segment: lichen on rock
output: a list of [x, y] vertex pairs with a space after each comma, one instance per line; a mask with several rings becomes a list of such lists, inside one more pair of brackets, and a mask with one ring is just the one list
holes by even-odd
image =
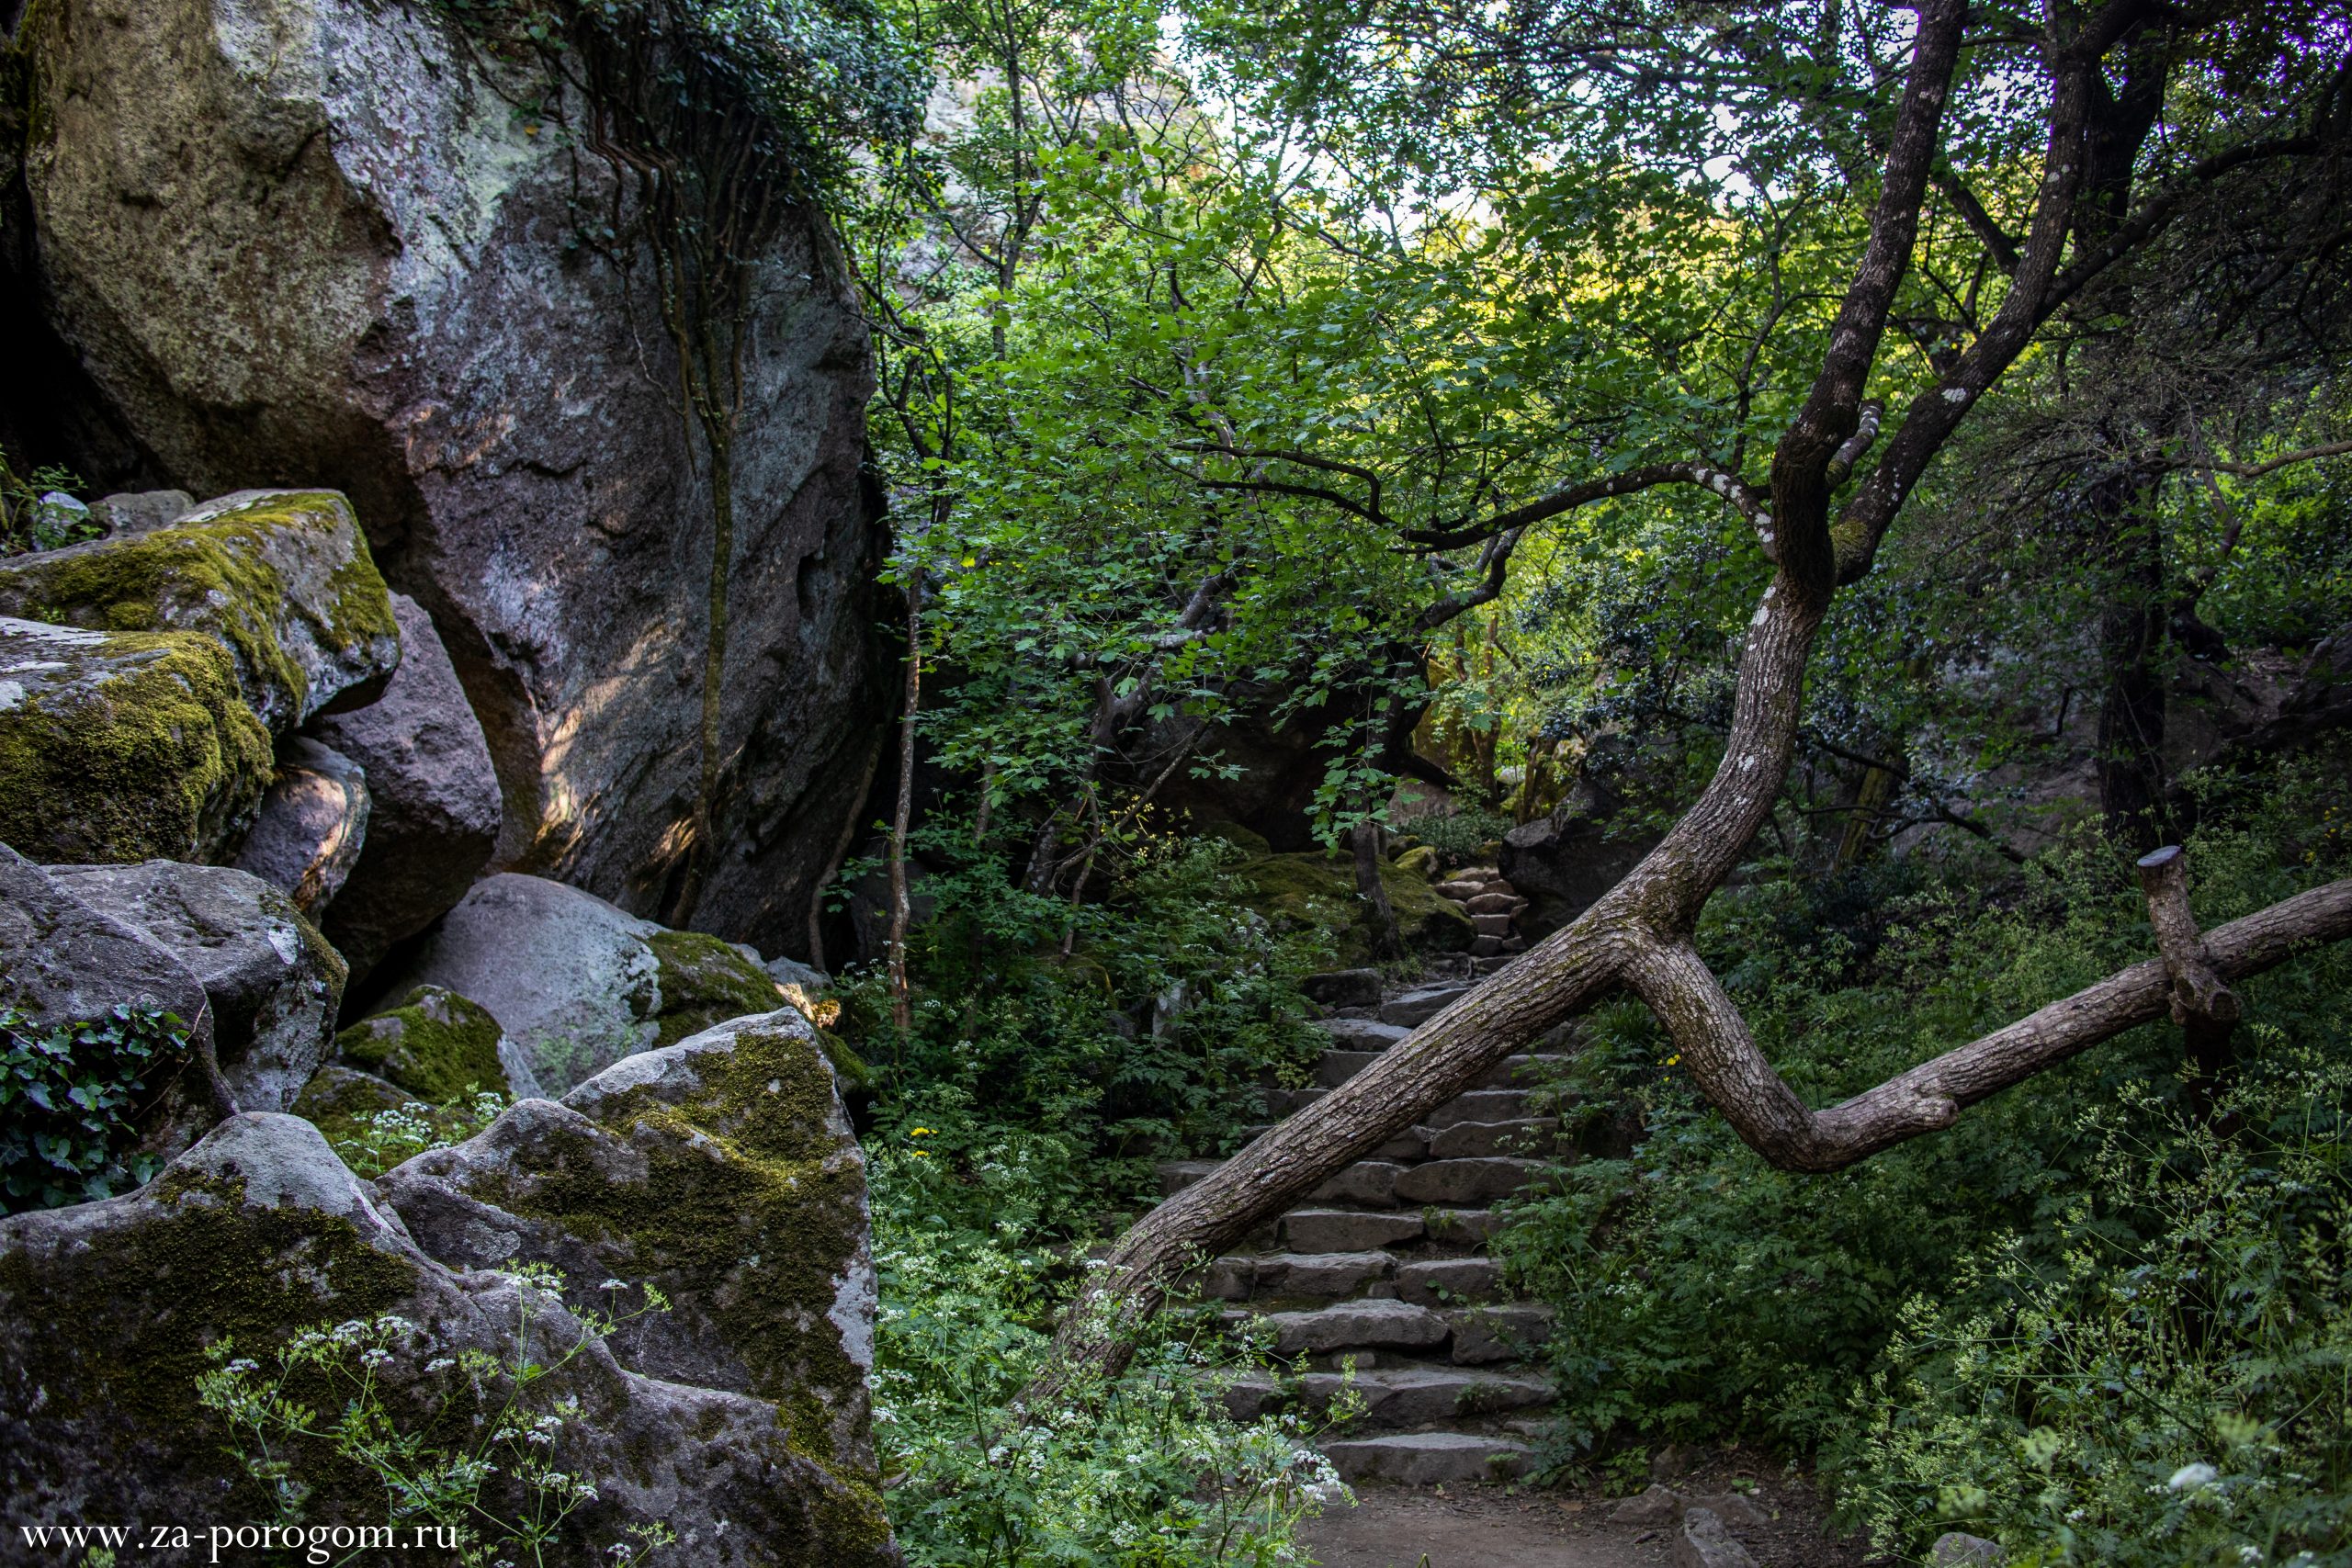
[[227, 649], [246, 702], [272, 733], [285, 733], [345, 694], [379, 688], [398, 666], [401, 644], [386, 590], [347, 500], [334, 491], [243, 491], [207, 503], [164, 527], [0, 561], [0, 614], [100, 632], [203, 632]]
[[187, 633], [87, 631], [0, 616], [0, 840], [42, 862], [132, 862], [158, 856], [197, 861], [215, 857], [243, 836], [268, 784], [273, 765], [267, 735], [241, 695], [227, 652], [209, 637]]

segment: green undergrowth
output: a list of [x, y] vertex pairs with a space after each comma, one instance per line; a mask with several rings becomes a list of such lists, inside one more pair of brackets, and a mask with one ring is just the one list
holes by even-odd
[[1317, 1049], [1297, 980], [1332, 962], [1330, 946], [1319, 929], [1283, 929], [1250, 908], [1238, 852], [1216, 840], [1171, 840], [1159, 846], [1100, 901], [1078, 905], [1023, 894], [992, 859], [959, 863], [952, 834], [917, 848], [949, 869], [924, 876], [921, 889], [933, 911], [910, 936], [910, 1028], [891, 1026], [887, 977], [877, 967], [844, 976], [842, 1024], [876, 1074], [875, 1119], [886, 1135], [925, 1124], [938, 1157], [959, 1159], [1009, 1130], [1049, 1129], [1084, 1158], [1068, 1168], [1091, 1201], [1118, 1204], [1148, 1186], [1150, 1160], [1178, 1154], [1227, 1152], [1261, 1112], [1266, 1084], [1303, 1081]]
[[1051, 1325], [1084, 1276], [1065, 1209], [1073, 1149], [1051, 1134], [1007, 1134], [951, 1162], [921, 1146], [931, 1139], [913, 1129], [872, 1156], [875, 1243], [882, 1292], [875, 1374], [876, 1439], [888, 1482], [888, 1503], [899, 1544], [915, 1568], [1204, 1568], [1297, 1562], [1296, 1525], [1349, 1495], [1313, 1442], [1318, 1429], [1294, 1415], [1235, 1421], [1221, 1396], [1236, 1379], [1280, 1371], [1255, 1350], [1217, 1332], [1213, 1314], [1177, 1307], [1144, 1327], [1129, 1369], [1107, 1382], [1081, 1383], [1025, 1424], [1010, 1419], [1012, 1403], [1051, 1356]]
[[[1905, 1562], [1950, 1528], [1997, 1539], [2015, 1562], [2352, 1562], [2352, 1411], [2346, 1403], [2352, 1331], [2339, 1260], [2352, 1179], [2340, 1112], [2352, 1046], [2352, 949], [2339, 942], [2238, 985], [2247, 1013], [2227, 1118], [2203, 1121], [2185, 1081], [2179, 1032], [2168, 1023], [2143, 1027], [1964, 1112], [1955, 1125], [1826, 1177], [1771, 1169], [1699, 1098], [1647, 1012], [1623, 1001], [1600, 1009], [1565, 1088], [1587, 1115], [1634, 1113], [1643, 1131], [1630, 1156], [1573, 1166], [1558, 1193], [1523, 1202], [1498, 1247], [1519, 1281], [1562, 1314], [1549, 1355], [1563, 1399], [1545, 1456], [1557, 1470], [1637, 1471], [1658, 1442], [1744, 1440], [1816, 1459], [1849, 1518]], [[1784, 874], [1725, 892], [1708, 911], [1702, 948], [1747, 1014], [1760, 1047], [1809, 1104], [1831, 1103], [2152, 955], [2154, 946], [2128, 856], [2090, 838], [2009, 876], [1898, 865], [1810, 885]], [[2287, 777], [2260, 809], [2212, 825], [2189, 842], [2194, 906], [2209, 928], [2344, 873], [2343, 784], [2319, 776]]]

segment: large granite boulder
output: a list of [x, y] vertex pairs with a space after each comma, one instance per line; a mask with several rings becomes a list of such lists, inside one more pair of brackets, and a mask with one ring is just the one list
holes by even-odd
[[869, 1484], [876, 1478], [867, 1394], [876, 1283], [868, 1253], [864, 1162], [816, 1032], [796, 1009], [731, 1021], [607, 1068], [556, 1100], [524, 1100], [471, 1141], [421, 1155], [383, 1177], [379, 1189], [428, 1253], [474, 1269], [550, 1264], [569, 1280], [575, 1308], [597, 1307], [600, 1282], [615, 1279], [657, 1286], [672, 1309], [628, 1324], [613, 1336], [614, 1353], [634, 1371], [775, 1401], [798, 1450]]
[[51, 862], [134, 861], [158, 856], [205, 861], [233, 848], [247, 829], [271, 778], [269, 738], [241, 695], [229, 653], [215, 639], [199, 634], [96, 632], [0, 616], [0, 839], [36, 861]]
[[521, 874], [502, 874], [481, 882], [446, 916], [390, 989], [395, 995], [426, 985], [451, 991], [486, 1008], [518, 1048], [522, 1066], [550, 1091], [560, 1092], [628, 1055], [670, 1044], [723, 1020], [774, 1010], [781, 999], [780, 987], [745, 953], [705, 934], [667, 931], [576, 887]]
[[235, 864], [288, 895], [303, 913], [316, 921], [343, 887], [362, 851], [370, 821], [370, 798], [363, 769], [343, 754], [299, 735], [280, 743], [276, 775]]
[[338, 1034], [335, 1044], [342, 1062], [380, 1078], [413, 1099], [432, 1105], [457, 1104], [476, 1090], [537, 1094], [535, 1081], [510, 1085], [505, 1057], [514, 1048], [492, 1014], [472, 1000], [437, 987], [422, 986], [408, 993], [397, 1007], [371, 1015]]
[[310, 733], [363, 770], [370, 802], [367, 835], [345, 885], [348, 893], [327, 914], [322, 928], [350, 964], [356, 985], [395, 943], [423, 930], [458, 900], [484, 869], [496, 845], [503, 810], [498, 781], [482, 732], [429, 616], [413, 599], [396, 593], [390, 600], [402, 647], [401, 666], [379, 700], [366, 707], [313, 720]]
[[278, 1112], [290, 1107], [330, 1052], [345, 972], [340, 958], [281, 892], [235, 869], [153, 861], [134, 865], [55, 866], [46, 869], [53, 885], [96, 911], [154, 942], [196, 977], [209, 1001], [220, 1074], [241, 1111]]
[[[715, 831], [693, 908], [681, 908], [702, 765], [699, 724], [713, 534], [705, 461], [678, 411], [678, 374], [646, 254], [619, 268], [576, 243], [580, 211], [607, 211], [616, 182], [586, 143], [516, 109], [543, 97], [539, 81], [465, 39], [427, 0], [64, 0], [25, 9], [17, 43], [42, 109], [22, 166], [30, 220], [13, 246], [43, 340], [28, 350], [58, 375], [17, 378], [58, 435], [56, 455], [105, 489], [171, 484], [201, 493], [254, 482], [332, 484], [351, 497], [388, 578], [431, 610], [486, 733], [506, 801], [501, 863], [554, 874], [639, 911], [782, 951], [805, 942], [811, 895], [862, 802], [859, 782], [883, 733], [889, 682], [871, 574], [883, 541], [878, 498], [860, 474], [871, 360], [854, 288], [817, 214], [786, 211], [751, 283], [733, 475], [734, 535]], [[562, 103], [561, 124], [584, 123], [582, 105]]]
[[336, 700], [363, 700], [382, 687], [400, 660], [400, 645], [387, 593], [347, 501], [334, 492], [244, 491], [208, 502], [164, 525], [62, 548], [0, 559], [0, 614], [103, 631], [204, 633], [228, 649], [247, 704], [273, 733], [284, 733]]
[[[209, 1522], [277, 1518], [280, 1500], [232, 1457], [252, 1439], [198, 1397], [198, 1379], [275, 1376], [277, 1353], [305, 1330], [325, 1329], [330, 1358], [356, 1374], [362, 1358], [386, 1419], [424, 1444], [420, 1462], [481, 1444], [501, 1463], [479, 1494], [487, 1517], [519, 1519], [533, 1499], [514, 1483], [522, 1440], [482, 1437], [512, 1397], [561, 1473], [592, 1483], [537, 1555], [549, 1562], [596, 1562], [639, 1527], [667, 1526], [677, 1544], [658, 1557], [715, 1567], [883, 1568], [898, 1560], [869, 1472], [811, 1451], [799, 1404], [641, 1373], [548, 1289], [509, 1273], [450, 1269], [418, 1246], [396, 1213], [338, 1161], [316, 1128], [292, 1116], [248, 1113], [227, 1121], [144, 1189], [130, 1196], [0, 1221], [0, 1508], [11, 1521], [196, 1527], [193, 1551], [142, 1553], [158, 1563], [207, 1562]], [[383, 1525], [388, 1516], [384, 1481], [325, 1442], [277, 1434], [273, 1451], [300, 1485], [300, 1521], [307, 1527]], [[355, 1387], [315, 1363], [297, 1368], [286, 1392], [335, 1418]], [[818, 1269], [816, 1238], [743, 1231], [745, 1242], [784, 1253], [803, 1246]], [[778, 1168], [816, 1177], [825, 1154], [804, 1142]], [[547, 1369], [526, 1387], [469, 1358]]]

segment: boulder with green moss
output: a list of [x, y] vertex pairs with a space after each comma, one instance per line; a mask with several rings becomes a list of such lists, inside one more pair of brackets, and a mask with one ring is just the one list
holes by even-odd
[[[483, 1007], [441, 987], [421, 986], [409, 992], [396, 1007], [365, 1019], [337, 1035], [336, 1048], [343, 1061], [391, 1083], [414, 1099], [435, 1106], [457, 1103], [479, 1089], [506, 1092], [510, 1087], [501, 1051], [507, 1044], [497, 1020]], [[535, 1091], [537, 1085], [514, 1085], [516, 1094]]]
[[[1229, 823], [1211, 829], [1243, 852], [1235, 874], [1253, 891], [1249, 905], [1279, 925], [1325, 931], [1343, 965], [1369, 963], [1374, 951], [1372, 907], [1357, 893], [1353, 857], [1332, 852], [1271, 852], [1262, 839]], [[1411, 867], [1382, 861], [1380, 877], [1406, 942], [1425, 953], [1467, 951], [1476, 933], [1468, 917], [1453, 902], [1437, 896], [1429, 879]]]
[[285, 733], [340, 698], [362, 702], [380, 690], [400, 661], [400, 642], [387, 592], [347, 500], [334, 491], [243, 491], [206, 503], [162, 527], [0, 560], [0, 614], [101, 632], [203, 632], [227, 649], [246, 702], [273, 733]]
[[157, 856], [198, 862], [217, 857], [243, 839], [271, 780], [269, 737], [242, 697], [227, 650], [209, 637], [188, 633], [90, 631], [0, 616], [0, 840], [42, 862], [131, 862]]
[[792, 1432], [794, 1445], [855, 1486], [876, 1482], [867, 1398], [876, 1284], [866, 1244], [865, 1168], [829, 1064], [810, 1024], [794, 1009], [729, 1021], [607, 1068], [555, 1101], [524, 1100], [468, 1143], [423, 1154], [382, 1178], [379, 1188], [424, 1248], [447, 1261], [481, 1269], [545, 1262], [576, 1281], [576, 1304], [592, 1305], [605, 1279], [650, 1281], [671, 1300], [672, 1311], [630, 1325], [613, 1337], [614, 1351], [632, 1371], [773, 1401]]
[[[468, 1357], [545, 1369], [516, 1398], [522, 1418], [547, 1433], [555, 1467], [589, 1483], [534, 1557], [569, 1563], [605, 1562], [611, 1544], [658, 1525], [677, 1538], [660, 1557], [715, 1568], [887, 1568], [899, 1561], [871, 1483], [811, 1453], [789, 1414], [770, 1399], [639, 1373], [616, 1357], [616, 1347], [550, 1290], [508, 1273], [453, 1269], [421, 1247], [380, 1198], [338, 1160], [316, 1128], [293, 1116], [246, 1113], [225, 1122], [138, 1194], [0, 1220], [0, 1510], [13, 1522], [130, 1524], [141, 1540], [154, 1526], [194, 1528], [197, 1551], [155, 1561], [202, 1561], [208, 1523], [277, 1518], [286, 1495], [238, 1461], [260, 1447], [198, 1398], [199, 1378], [276, 1373], [275, 1353], [305, 1331], [345, 1324], [326, 1352], [352, 1374], [366, 1371], [384, 1420], [422, 1445], [413, 1462], [451, 1460], [483, 1442], [481, 1423], [500, 1418], [514, 1382], [497, 1373], [473, 1383]], [[329, 1441], [277, 1433], [269, 1452], [287, 1465], [305, 1527], [386, 1524], [387, 1478]], [[503, 1469], [485, 1479], [471, 1522], [497, 1545], [496, 1523], [528, 1518], [535, 1496], [514, 1481], [518, 1465], [500, 1450]], [[322, 1411], [341, 1412], [355, 1388], [313, 1363], [296, 1370], [286, 1393]]]
[[447, 913], [390, 988], [390, 995], [430, 985], [472, 999], [496, 1019], [536, 1082], [558, 1093], [628, 1055], [670, 1044], [725, 1019], [772, 1011], [781, 1000], [780, 987], [744, 950], [700, 933], [666, 931], [576, 887], [521, 874], [500, 874], [479, 884]]

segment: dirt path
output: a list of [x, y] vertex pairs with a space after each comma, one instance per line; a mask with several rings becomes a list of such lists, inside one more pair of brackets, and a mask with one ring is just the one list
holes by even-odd
[[1321, 1568], [1642, 1568], [1670, 1562], [1665, 1531], [1621, 1529], [1607, 1523], [1607, 1506], [1541, 1495], [1514, 1496], [1473, 1493], [1453, 1497], [1423, 1491], [1361, 1489], [1358, 1505], [1310, 1521], [1302, 1531], [1303, 1543]]
[[[1320, 1568], [1648, 1568], [1671, 1562], [1671, 1527], [1617, 1523], [1612, 1501], [1590, 1493], [1470, 1487], [1441, 1489], [1359, 1486], [1357, 1505], [1306, 1522], [1300, 1541]], [[1835, 1541], [1825, 1533], [1822, 1500], [1803, 1482], [1735, 1454], [1711, 1455], [1671, 1483], [1693, 1495], [1748, 1488], [1761, 1517], [1736, 1532], [1760, 1568], [1864, 1568], [1870, 1558], [1858, 1540]]]

